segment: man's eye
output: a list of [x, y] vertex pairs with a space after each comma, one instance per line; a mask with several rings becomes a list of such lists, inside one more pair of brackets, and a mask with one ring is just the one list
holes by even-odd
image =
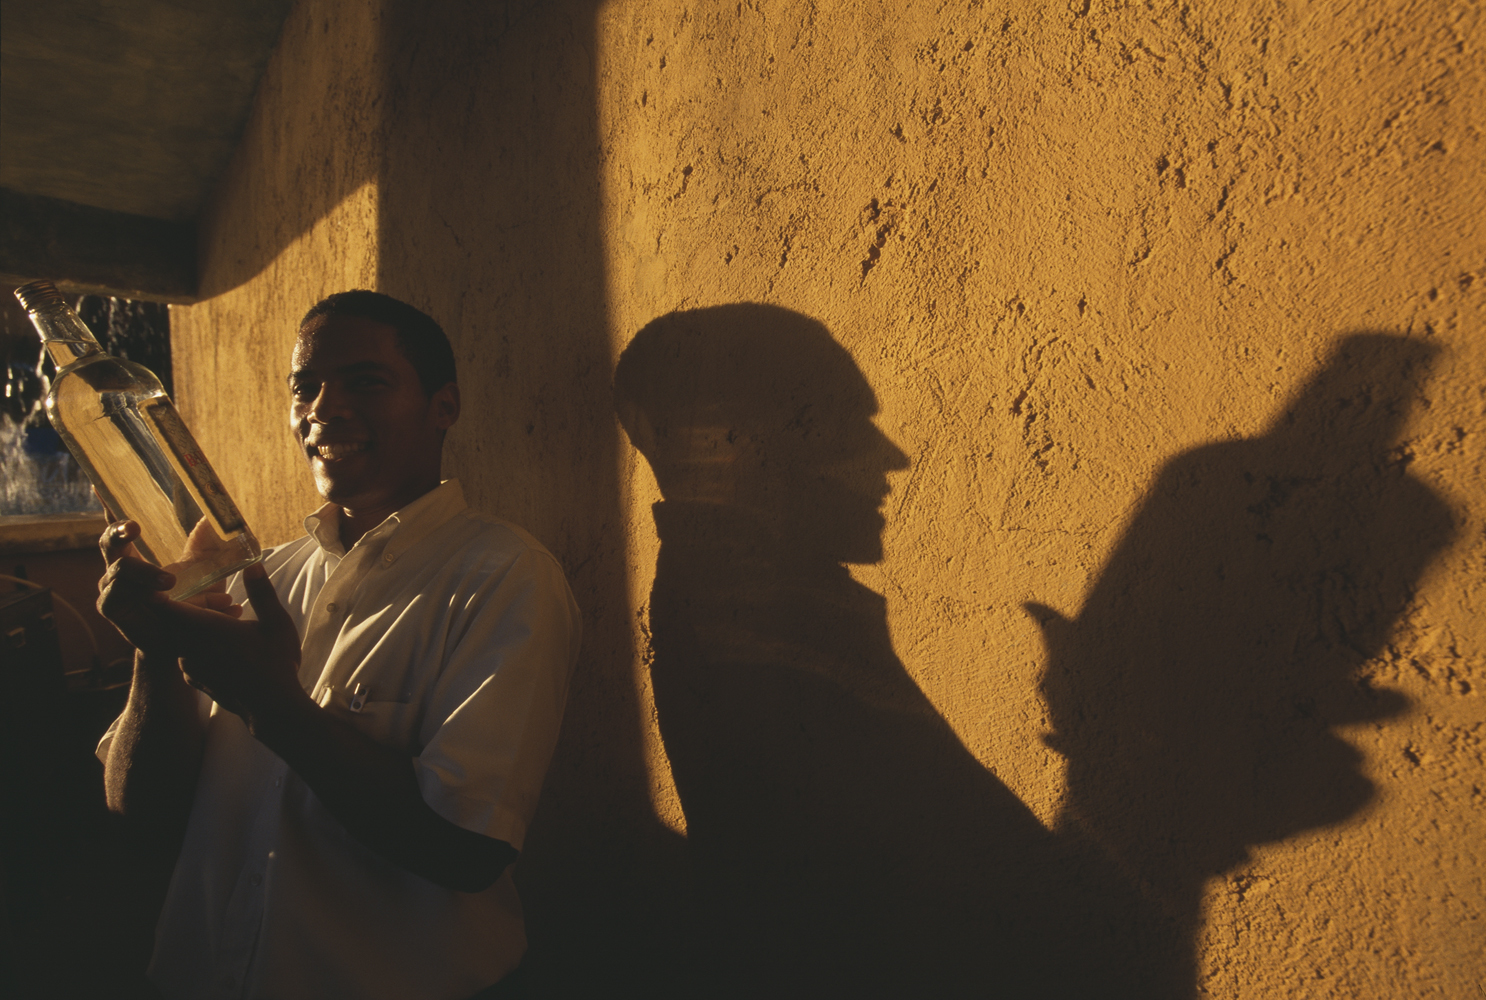
[[291, 385], [291, 391], [295, 399], [304, 400], [313, 398], [316, 394], [316, 387], [307, 383], [299, 383]]

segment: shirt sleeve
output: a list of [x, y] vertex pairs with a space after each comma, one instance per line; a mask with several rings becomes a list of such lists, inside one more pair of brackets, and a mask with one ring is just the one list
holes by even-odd
[[413, 764], [425, 802], [443, 817], [460, 826], [521, 848], [555, 745], [581, 635], [578, 609], [556, 560], [543, 551], [526, 550], [500, 575], [488, 578], [466, 596], [450, 621], [450, 651], [424, 711], [420, 734], [423, 745]]

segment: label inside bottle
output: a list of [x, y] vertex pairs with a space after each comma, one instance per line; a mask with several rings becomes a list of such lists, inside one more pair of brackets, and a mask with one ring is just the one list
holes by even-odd
[[212, 517], [217, 523], [222, 534], [228, 535], [245, 529], [245, 522], [189, 431], [172, 405], [157, 403], [146, 403], [142, 411], [158, 433], [160, 438], [174, 454], [198, 490]]

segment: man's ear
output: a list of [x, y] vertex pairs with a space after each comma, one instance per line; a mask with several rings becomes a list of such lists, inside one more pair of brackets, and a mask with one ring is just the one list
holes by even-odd
[[435, 392], [430, 401], [430, 407], [437, 427], [441, 430], [447, 430], [456, 422], [460, 414], [461, 406], [460, 392], [457, 383], [450, 382]]

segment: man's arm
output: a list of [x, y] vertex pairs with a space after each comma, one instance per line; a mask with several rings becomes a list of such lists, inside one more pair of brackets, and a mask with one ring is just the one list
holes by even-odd
[[298, 682], [299, 636], [260, 564], [244, 570], [243, 581], [258, 620], [248, 621], [174, 601], [152, 608], [161, 627], [176, 639], [186, 677], [224, 707], [240, 715], [253, 735], [282, 758], [302, 778], [353, 837], [394, 864], [446, 888], [466, 892], [481, 891], [494, 883], [519, 853], [507, 843], [465, 829], [439, 815], [422, 798], [411, 756], [380, 744], [313, 702]]
[[174, 849], [180, 842], [188, 818], [202, 755], [203, 733], [197, 714], [197, 694], [185, 681], [175, 659], [136, 653], [129, 697], [107, 750], [104, 773], [107, 808], [127, 818], [145, 841]]
[[410, 757], [374, 741], [351, 725], [305, 698], [283, 705], [249, 720], [254, 736], [280, 756], [315, 792], [322, 802], [358, 841], [398, 866], [446, 888], [474, 893], [490, 887], [516, 858], [518, 851], [507, 843], [462, 828], [436, 813], [422, 797]]
[[[197, 710], [197, 695], [183, 677], [168, 634], [150, 625], [152, 607], [167, 599], [160, 593], [174, 582], [168, 575], [136, 558], [131, 543], [139, 529], [132, 522], [110, 525], [99, 541], [108, 568], [100, 583], [99, 610], [116, 623], [136, 647], [132, 683], [124, 711], [116, 724], [103, 762], [107, 808], [126, 817], [143, 842], [160, 846], [164, 853], [178, 848], [188, 818], [202, 755], [203, 733]], [[232, 602], [223, 593], [200, 601], [225, 610]]]

